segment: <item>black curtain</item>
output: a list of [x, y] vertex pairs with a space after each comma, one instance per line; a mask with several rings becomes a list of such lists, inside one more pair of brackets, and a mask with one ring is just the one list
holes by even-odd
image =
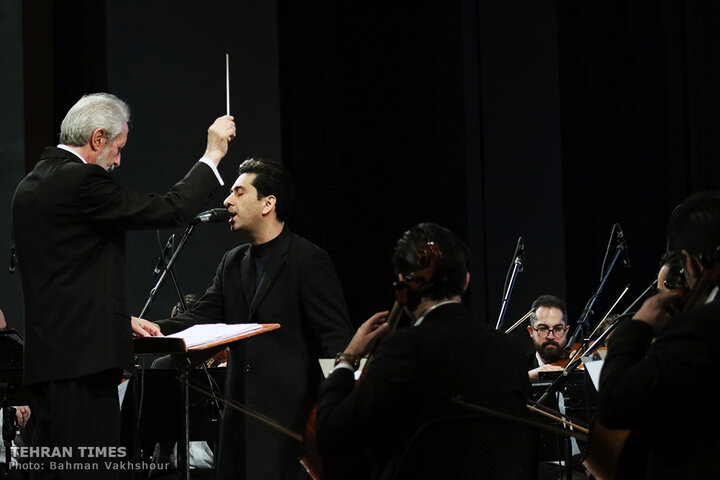
[[632, 283], [634, 292], [638, 292], [655, 277], [660, 256], [665, 251], [665, 224], [672, 208], [692, 192], [719, 188], [718, 163], [720, 142], [717, 132], [720, 125], [719, 55], [720, 3], [709, 1], [670, 1], [602, 2], [562, 0], [558, 8], [564, 183], [568, 277], [568, 302], [579, 309], [592, 292], [589, 287], [598, 283], [605, 247], [613, 223], [620, 222], [630, 246], [631, 271], [614, 271], [608, 285], [606, 303], [619, 292], [626, 282]]
[[[631, 270], [616, 267], [596, 308], [599, 316], [628, 281], [632, 285], [626, 303], [653, 279], [664, 243], [665, 220], [673, 207], [693, 191], [718, 188], [720, 107], [720, 2], [671, 0], [626, 2], [557, 1], [422, 0], [409, 7], [390, 2], [353, 3], [324, 0], [227, 2], [203, 7], [200, 3], [155, 1], [139, 3], [33, 0], [22, 4], [23, 14], [12, 17], [22, 25], [23, 93], [12, 98], [24, 108], [25, 159], [28, 167], [36, 162], [41, 147], [55, 142], [61, 116], [82, 93], [106, 89], [129, 99], [136, 115], [127, 164], [120, 170], [121, 181], [149, 191], [167, 188], [201, 152], [203, 129], [224, 107], [223, 63], [225, 51], [232, 53], [233, 102], [245, 136], [237, 140], [223, 169], [230, 180], [234, 165], [249, 155], [280, 157], [295, 177], [299, 196], [291, 228], [329, 251], [339, 271], [355, 322], [392, 303], [390, 251], [401, 232], [418, 221], [437, 221], [469, 240], [473, 258], [469, 304], [478, 317], [495, 323], [506, 273], [518, 235], [526, 238], [528, 262], [516, 285], [507, 320], [523, 315], [536, 295], [552, 292], [567, 299], [571, 319], [577, 318], [597, 286], [612, 224], [621, 224], [629, 244]], [[204, 229], [191, 242], [203, 253], [184, 257], [180, 281], [188, 292], [206, 286], [221, 253], [242, 239], [215, 229]], [[139, 310], [153, 281], [147, 276], [157, 255], [154, 233], [130, 235], [129, 269], [133, 307]], [[175, 295], [169, 289], [162, 293], [168, 303]], [[18, 118], [3, 116], [6, 128]], [[21, 300], [2, 298], [4, 305]]]
[[408, 7], [390, 2], [380, 5], [354, 2], [314, 1], [306, 2], [278, 1], [280, 46], [284, 159], [293, 174], [299, 195], [292, 226], [299, 233], [328, 250], [338, 268], [353, 320], [358, 324], [376, 311], [388, 309], [394, 300], [392, 291], [393, 273], [389, 257], [395, 242], [404, 230], [421, 221], [436, 221], [467, 238], [467, 189], [465, 179], [462, 72], [462, 53], [459, 5], [427, 1]]

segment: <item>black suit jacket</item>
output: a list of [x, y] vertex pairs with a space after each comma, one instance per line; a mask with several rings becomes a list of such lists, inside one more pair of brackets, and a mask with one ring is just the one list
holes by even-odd
[[[297, 431], [302, 432], [308, 411], [314, 399], [315, 390], [322, 376], [317, 358], [332, 356], [345, 348], [353, 333], [341, 288], [329, 256], [317, 246], [294, 234], [285, 226], [271, 253], [265, 273], [255, 294], [253, 258], [248, 243], [226, 252], [218, 268], [212, 284], [189, 312], [159, 322], [164, 333], [176, 331], [198, 323], [278, 323], [282, 326], [277, 330], [237, 342], [230, 350], [226, 391], [231, 397]], [[243, 471], [232, 470], [232, 478], [264, 479], [269, 478], [291, 478], [301, 470], [297, 460], [301, 451], [300, 443], [272, 430], [265, 425], [226, 409], [223, 428], [220, 462], [221, 472], [231, 463]]]
[[131, 369], [133, 354], [130, 319], [126, 297], [124, 230], [175, 226], [188, 222], [207, 202], [219, 185], [210, 167], [199, 163], [165, 195], [137, 193], [120, 187], [104, 169], [96, 165], [87, 165], [70, 152], [54, 147], [47, 147], [35, 168], [18, 185], [13, 200], [13, 226], [25, 303], [25, 384], [79, 377], [109, 369]]
[[716, 301], [673, 317], [664, 331], [653, 340], [652, 329], [641, 321], [628, 320], [618, 327], [608, 340], [608, 351], [601, 374], [598, 411], [600, 418], [608, 427], [632, 430], [649, 449], [648, 478], [659, 479], [701, 479], [720, 478], [720, 421], [717, 412], [718, 400], [713, 385], [717, 383], [718, 340], [720, 336], [720, 303]]
[[473, 396], [488, 406], [512, 412], [522, 412], [529, 387], [525, 355], [522, 344], [515, 339], [495, 331], [486, 323], [473, 321], [463, 305], [452, 303], [437, 307], [427, 315], [421, 325], [394, 331], [381, 341], [371, 362], [355, 387], [353, 373], [346, 369], [335, 370], [320, 386], [318, 402], [317, 431], [318, 450], [330, 460], [335, 456], [368, 453], [375, 463], [371, 478], [391, 478], [398, 459], [413, 433], [426, 421], [436, 418], [471, 413], [454, 404], [451, 399], [459, 394]]
[[527, 367], [528, 371], [539, 367], [540, 366], [537, 358], [536, 351], [534, 351], [531, 353], [526, 354], [527, 363]]

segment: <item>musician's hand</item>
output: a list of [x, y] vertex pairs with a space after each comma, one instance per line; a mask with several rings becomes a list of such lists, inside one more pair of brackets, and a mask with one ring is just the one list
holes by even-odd
[[217, 167], [222, 159], [226, 155], [228, 148], [228, 143], [236, 136], [236, 129], [234, 121], [234, 117], [225, 115], [216, 119], [214, 123], [209, 127], [208, 132], [207, 146], [203, 157], [207, 158], [213, 161]]
[[368, 352], [368, 348], [371, 341], [376, 337], [381, 337], [388, 331], [389, 327], [386, 321], [389, 312], [386, 311], [377, 313], [372, 316], [359, 327], [346, 349], [344, 353], [361, 358], [365, 356]]
[[549, 364], [548, 365], [544, 365], [528, 371], [528, 376], [530, 381], [539, 381], [539, 372], [562, 371], [563, 367], [558, 366]]
[[132, 329], [135, 334], [140, 337], [159, 336], [163, 336], [160, 329], [159, 325], [144, 319], [132, 316], [131, 321]]
[[674, 290], [668, 290], [647, 299], [633, 317], [633, 320], [641, 321], [651, 326], [655, 335], [662, 331], [671, 317], [681, 310], [682, 296]]
[[31, 415], [31, 409], [27, 404], [22, 406], [14, 406], [15, 410], [17, 422], [20, 427], [25, 427], [25, 426]]

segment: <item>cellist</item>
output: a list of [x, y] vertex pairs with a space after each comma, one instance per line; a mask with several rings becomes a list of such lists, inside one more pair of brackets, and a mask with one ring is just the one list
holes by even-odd
[[[409, 281], [422, 268], [417, 253], [420, 247], [430, 242], [438, 246], [442, 256], [437, 262], [434, 274], [415, 291], [409, 292], [406, 308], [413, 320], [412, 326], [388, 332], [383, 313], [374, 315], [360, 327], [347, 347], [338, 356], [337, 366], [319, 388], [316, 429], [318, 450], [327, 459], [346, 455], [367, 456], [370, 469], [363, 478], [391, 478], [399, 458], [414, 432], [424, 423], [433, 418], [467, 413], [451, 401], [457, 394], [467, 394], [505, 411], [522, 412], [529, 388], [523, 347], [516, 339], [496, 331], [486, 321], [474, 319], [461, 303], [461, 296], [468, 286], [468, 248], [452, 231], [435, 224], [423, 222], [406, 231], [396, 244], [392, 257], [395, 271], [399, 282]], [[359, 361], [367, 352], [370, 341], [384, 334], [356, 385], [353, 373]], [[352, 477], [345, 473], [332, 476], [326, 469], [326, 479]]]
[[642, 475], [634, 474], [632, 478], [665, 479], [720, 479], [720, 418], [716, 413], [718, 401], [713, 395], [717, 381], [718, 341], [720, 337], [720, 303], [718, 299], [717, 273], [720, 262], [720, 191], [694, 195], [678, 206], [670, 216], [667, 233], [669, 246], [682, 257], [687, 282], [691, 290], [687, 298], [674, 291], [662, 291], [647, 300], [630, 321], [626, 321], [617, 328], [608, 342], [608, 352], [601, 375], [598, 412], [600, 421], [608, 428], [629, 430], [647, 448], [647, 458], [641, 459], [647, 471]]

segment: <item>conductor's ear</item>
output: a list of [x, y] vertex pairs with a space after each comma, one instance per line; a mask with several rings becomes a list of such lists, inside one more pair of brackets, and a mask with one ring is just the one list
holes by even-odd
[[107, 142], [107, 134], [104, 128], [96, 128], [93, 132], [89, 141], [91, 148], [94, 152], [99, 152], [104, 146]]

